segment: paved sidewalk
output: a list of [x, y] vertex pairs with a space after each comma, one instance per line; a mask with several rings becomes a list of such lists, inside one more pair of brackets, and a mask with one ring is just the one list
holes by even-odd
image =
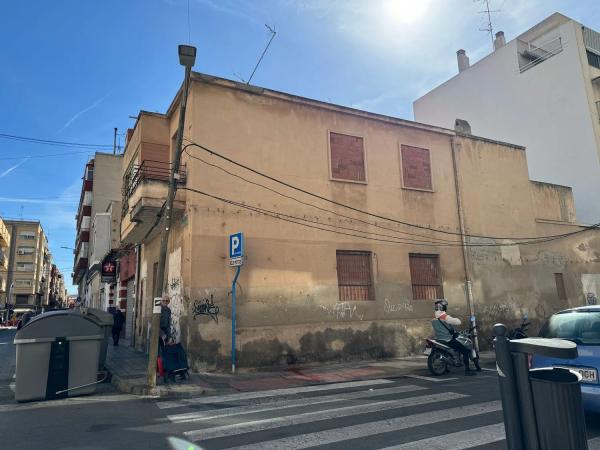
[[[190, 373], [190, 378], [186, 381], [164, 384], [161, 378], [157, 378], [157, 388], [151, 392], [146, 385], [147, 355], [125, 346], [116, 347], [109, 345], [107, 360], [107, 367], [112, 375], [112, 381], [121, 391], [137, 395], [149, 395], [163, 397], [182, 397], [204, 395], [220, 395], [237, 392], [296, 387], [313, 384], [341, 382], [365, 379], [396, 377], [416, 372], [420, 375], [427, 376], [426, 357], [420, 355], [382, 360], [365, 360], [346, 362], [335, 362], [288, 366], [284, 368], [277, 368], [270, 370], [242, 370], [234, 375], [222, 372], [202, 373]], [[495, 360], [493, 352], [481, 353], [482, 366], [493, 367]]]
[[12, 401], [14, 398], [14, 394], [13, 390], [15, 369], [15, 347], [13, 342], [16, 329], [4, 328], [0, 328], [0, 403], [7, 401]]

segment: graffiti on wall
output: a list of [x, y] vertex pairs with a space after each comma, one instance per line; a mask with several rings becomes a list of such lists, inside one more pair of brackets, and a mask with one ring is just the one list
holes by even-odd
[[402, 311], [407, 312], [412, 312], [414, 309], [412, 302], [408, 301], [409, 300], [395, 303], [392, 303], [388, 298], [384, 298], [384, 313], [388, 314]]
[[353, 305], [348, 302], [341, 302], [336, 304], [332, 307], [330, 306], [320, 305], [321, 309], [326, 312], [328, 316], [335, 318], [337, 320], [349, 320], [354, 319], [363, 320], [365, 314], [357, 310], [357, 306]]
[[198, 315], [204, 315], [210, 317], [214, 322], [218, 324], [219, 306], [214, 304], [213, 295], [214, 294], [210, 294], [210, 298], [205, 298], [201, 300], [195, 300], [192, 311], [194, 321]]
[[181, 338], [180, 321], [183, 310], [183, 289], [181, 278], [181, 247], [179, 247], [169, 255], [168, 267], [169, 267], [165, 291], [166, 294], [170, 300], [171, 318], [170, 333], [175, 342], [179, 342]]

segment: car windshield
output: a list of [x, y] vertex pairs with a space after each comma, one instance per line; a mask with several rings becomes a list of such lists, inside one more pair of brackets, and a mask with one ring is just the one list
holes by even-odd
[[570, 312], [555, 314], [550, 319], [544, 326], [540, 332], [540, 337], [568, 339], [583, 345], [600, 345], [600, 311], [570, 311]]

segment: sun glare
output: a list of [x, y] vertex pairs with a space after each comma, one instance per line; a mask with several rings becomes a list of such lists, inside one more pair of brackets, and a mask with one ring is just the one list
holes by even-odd
[[396, 23], [412, 24], [420, 20], [427, 12], [430, 0], [387, 0], [384, 4], [384, 13], [389, 20]]

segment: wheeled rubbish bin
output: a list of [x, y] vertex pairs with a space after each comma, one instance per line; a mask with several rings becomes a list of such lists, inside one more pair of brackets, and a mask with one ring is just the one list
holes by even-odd
[[72, 311], [75, 313], [79, 313], [89, 318], [99, 325], [103, 331], [104, 338], [101, 345], [98, 366], [99, 370], [103, 370], [106, 363], [107, 347], [112, 335], [112, 328], [114, 320], [113, 315], [103, 310], [92, 308], [78, 308]]
[[104, 337], [103, 330], [92, 320], [84, 315], [77, 314], [65, 310], [48, 312], [34, 318], [16, 334], [14, 342], [16, 346], [16, 368], [15, 401], [26, 401], [61, 398], [93, 393], [96, 387], [98, 362], [102, 343]]

